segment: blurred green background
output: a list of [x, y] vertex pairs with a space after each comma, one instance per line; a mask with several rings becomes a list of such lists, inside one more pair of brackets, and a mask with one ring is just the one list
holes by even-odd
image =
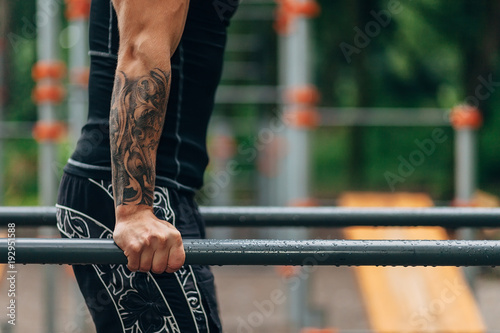
[[[348, 62], [341, 49], [341, 43], [353, 44], [356, 33], [353, 27], [362, 27], [374, 20], [373, 11], [377, 13], [389, 7], [389, 0], [320, 0], [322, 13], [313, 23], [312, 51], [314, 63], [314, 81], [321, 93], [321, 106], [358, 107], [450, 108], [467, 101], [467, 97], [475, 96], [481, 78], [499, 83], [500, 1], [478, 0], [400, 0], [403, 11], [391, 17], [391, 22]], [[435, 127], [416, 127], [342, 127], [322, 128], [314, 131], [312, 141], [312, 196], [321, 199], [333, 199], [346, 190], [390, 191], [383, 173], [397, 170], [400, 155], [405, 157], [415, 149], [414, 140], [429, 138]], [[13, 35], [26, 36], [26, 19], [35, 17], [35, 0], [0, 0], [8, 5], [7, 46], [7, 81], [5, 121], [36, 121], [36, 107], [31, 100], [31, 92], [34, 85], [31, 75], [31, 68], [36, 59], [36, 42], [34, 38], [12, 39]], [[24, 205], [37, 204], [37, 149], [34, 140], [5, 139], [5, 205]], [[484, 124], [479, 133], [479, 188], [500, 196], [500, 140], [497, 133], [500, 128], [500, 94], [496, 91], [500, 86], [493, 83], [489, 97], [478, 102], [484, 117]], [[397, 190], [429, 192], [433, 199], [446, 201], [453, 199], [453, 130], [443, 127], [448, 139], [404, 182], [397, 185]], [[241, 61], [250, 60], [261, 64], [255, 80], [260, 84], [277, 85], [277, 38], [271, 21], [234, 20], [229, 31], [236, 36], [244, 30], [259, 35], [258, 46], [261, 50], [251, 55], [233, 52], [227, 57]], [[238, 144], [255, 145], [255, 132], [260, 116], [272, 113], [276, 106], [240, 106], [218, 105], [215, 114], [235, 118], [233, 129]], [[244, 188], [251, 188], [254, 183], [255, 164], [245, 162], [243, 157], [235, 155], [243, 172], [234, 180]], [[60, 158], [54, 171], [59, 173], [71, 151], [69, 143], [62, 143], [60, 150]], [[235, 195], [241, 202], [252, 203], [251, 193], [240, 193]], [[67, 106], [62, 104], [58, 116], [62, 119], [66, 118]], [[262, 6], [270, 13], [275, 9], [273, 3]], [[62, 47], [62, 58], [67, 59], [67, 49]], [[62, 46], [66, 37], [63, 32], [60, 37]]]

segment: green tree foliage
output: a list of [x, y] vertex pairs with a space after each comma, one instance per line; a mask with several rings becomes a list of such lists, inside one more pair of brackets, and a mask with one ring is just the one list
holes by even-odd
[[[500, 37], [500, 3], [496, 1], [448, 0], [439, 1], [423, 0], [345, 0], [341, 1], [321, 1], [323, 15], [315, 22], [317, 71], [317, 79], [325, 104], [346, 107], [371, 107], [450, 108], [458, 104], [466, 103], [478, 105], [485, 117], [485, 123], [480, 133], [480, 187], [498, 194], [500, 158], [498, 132], [498, 113], [493, 111], [499, 107], [498, 89], [500, 85], [500, 78], [497, 68]], [[398, 169], [398, 156], [408, 156], [415, 148], [415, 140], [427, 139], [434, 128], [409, 128], [401, 129], [381, 128], [351, 128], [345, 139], [344, 163], [351, 172], [349, 181], [347, 185], [343, 176], [341, 181], [325, 184], [323, 171], [331, 162], [325, 156], [326, 147], [316, 147], [318, 162], [316, 168], [316, 186], [333, 186], [337, 192], [350, 189], [390, 190], [383, 176], [385, 171]], [[448, 139], [404, 182], [398, 183], [398, 190], [416, 190], [429, 191], [436, 198], [451, 199], [453, 189], [453, 132], [447, 129]], [[329, 145], [333, 151], [338, 142]], [[346, 49], [346, 44], [353, 47]]]
[[[31, 96], [34, 84], [31, 74], [32, 67], [36, 60], [36, 0], [25, 0], [21, 1], [7, 1], [7, 7], [10, 12], [7, 31], [4, 37], [7, 48], [6, 61], [7, 87], [6, 91], [7, 101], [4, 117], [5, 121], [16, 121], [31, 122], [37, 119], [36, 107], [32, 101]], [[6, 160], [4, 164], [5, 168], [3, 176], [5, 180], [5, 205], [32, 205], [37, 204], [37, 145], [33, 140], [19, 139], [11, 139], [4, 142]]]

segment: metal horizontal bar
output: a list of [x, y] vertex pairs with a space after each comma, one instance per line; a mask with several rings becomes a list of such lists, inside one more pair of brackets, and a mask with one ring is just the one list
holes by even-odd
[[[427, 240], [423, 241], [385, 240], [381, 241], [359, 240], [184, 240], [186, 255], [186, 264], [220, 265], [338, 265], [427, 266], [494, 266], [500, 264], [500, 241], [437, 241]], [[126, 263], [126, 258], [123, 253], [112, 240], [68, 239], [25, 239], [14, 239], [15, 262], [25, 264], [111, 264]], [[9, 259], [8, 239], [0, 239], [0, 263], [7, 263]]]
[[276, 5], [276, 1], [272, 0], [246, 0], [241, 2], [240, 1], [240, 6], [257, 5], [269, 5], [274, 6]]
[[244, 9], [236, 11], [235, 16], [234, 14], [233, 20], [240, 21], [245, 21], [249, 20], [254, 21], [272, 21], [276, 18], [274, 12], [271, 8], [255, 7], [247, 7]]
[[[222, 80], [243, 80], [248, 81], [257, 80], [261, 78], [263, 73], [262, 67], [258, 62], [252, 61], [226, 61], [224, 64], [224, 69], [222, 75]], [[223, 95], [218, 94], [222, 97]]]
[[[358, 226], [439, 226], [449, 228], [472, 227], [500, 227], [500, 208], [450, 208], [446, 207], [432, 208], [354, 208], [332, 207], [201, 207], [200, 211], [209, 227], [335, 227]], [[56, 226], [56, 207], [0, 207], [0, 226], [4, 227], [11, 223], [15, 223], [16, 227], [35, 226]]]
[[262, 37], [257, 34], [233, 33], [229, 34], [225, 51], [228, 52], [248, 52], [255, 51], [259, 50], [259, 46], [262, 42]]
[[276, 104], [278, 101], [278, 92], [275, 86], [236, 86], [222, 85], [218, 88], [215, 100], [217, 104]]
[[208, 225], [215, 226], [276, 227], [335, 227], [358, 226], [440, 226], [449, 228], [468, 227], [500, 227], [500, 208], [456, 208], [452, 207], [416, 208], [366, 208], [334, 207], [202, 207], [200, 210]]
[[33, 139], [32, 130], [35, 123], [31, 122], [12, 121], [4, 122], [0, 121], [0, 139]]
[[5, 206], [0, 208], [0, 226], [7, 227], [9, 223], [15, 223], [16, 227], [32, 227], [51, 226], [55, 226], [57, 222], [56, 219], [56, 207], [11, 207]]
[[395, 127], [400, 126], [404, 127], [421, 126], [451, 126], [448, 118], [449, 110], [436, 108], [432, 109], [404, 108], [337, 108], [322, 107], [318, 108], [321, 118], [320, 126], [388, 126]]

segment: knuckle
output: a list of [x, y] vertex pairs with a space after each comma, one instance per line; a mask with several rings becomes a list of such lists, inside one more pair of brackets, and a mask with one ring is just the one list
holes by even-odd
[[172, 233], [170, 237], [174, 242], [178, 244], [181, 243], [182, 243], [182, 238], [181, 233], [177, 230], [173, 231], [172, 232]]
[[168, 237], [164, 236], [160, 236], [162, 237], [158, 237], [157, 246], [158, 249], [165, 249], [167, 247]]
[[183, 252], [170, 259], [169, 260], [168, 266], [171, 268], [176, 270], [181, 268], [183, 265], [185, 261], [185, 255]]
[[142, 248], [141, 244], [135, 242], [130, 244], [129, 245], [127, 248], [127, 252], [134, 253], [140, 253], [142, 249]]
[[120, 246], [123, 242], [121, 234], [122, 233], [116, 232], [114, 233], [113, 234], [113, 240], [114, 240], [116, 244]]
[[156, 234], [154, 234], [150, 235], [149, 240], [150, 244], [152, 243], [156, 243], [156, 244], [164, 242], [166, 238], [164, 234], [160, 233]]
[[153, 238], [153, 236], [149, 234], [147, 235], [143, 235], [145, 236], [141, 237], [141, 242], [145, 247], [149, 247], [151, 245]]
[[148, 272], [151, 268], [151, 264], [149, 263], [142, 263], [141, 261], [141, 264], [139, 268], [140, 271], [143, 272]]
[[134, 272], [138, 270], [139, 268], [137, 264], [130, 263], [130, 260], [127, 266], [129, 270]]
[[152, 272], [156, 274], [160, 274], [164, 272], [166, 268], [166, 265], [161, 265], [157, 264], [152, 267]]

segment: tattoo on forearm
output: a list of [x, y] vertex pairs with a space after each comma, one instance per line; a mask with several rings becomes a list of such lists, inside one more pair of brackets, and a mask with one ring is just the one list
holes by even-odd
[[170, 74], [158, 69], [154, 69], [147, 75], [136, 78], [129, 78], [122, 72], [117, 72], [115, 80], [111, 105], [110, 124], [111, 156], [112, 162], [115, 205], [136, 205], [140, 204], [153, 205], [154, 194], [156, 153], [164, 122], [170, 82]]

